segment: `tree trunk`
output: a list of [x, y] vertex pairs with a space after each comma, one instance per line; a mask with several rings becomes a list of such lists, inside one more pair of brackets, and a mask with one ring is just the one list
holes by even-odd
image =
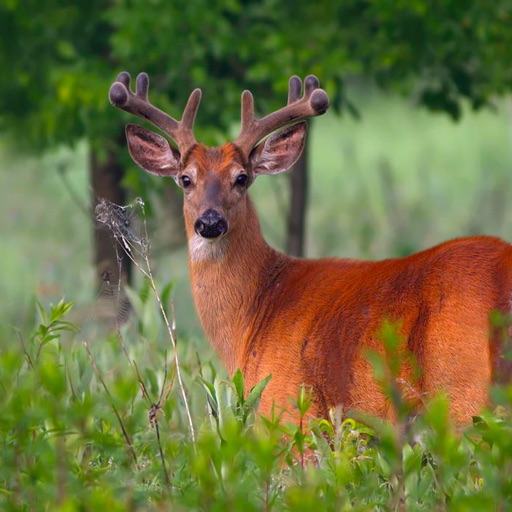
[[290, 255], [300, 257], [304, 257], [305, 234], [306, 214], [308, 195], [308, 140], [307, 138], [303, 153], [292, 169], [290, 176], [290, 185], [291, 193], [290, 206], [288, 218], [286, 251]]
[[130, 282], [131, 272], [131, 267], [129, 258], [125, 256], [122, 248], [112, 236], [108, 227], [97, 221], [94, 214], [96, 205], [100, 199], [105, 199], [118, 205], [123, 205], [126, 201], [126, 192], [120, 183], [124, 174], [124, 170], [118, 159], [114, 148], [107, 151], [106, 156], [100, 155], [95, 151], [91, 149], [90, 158], [90, 181], [92, 188], [92, 195], [91, 200], [94, 231], [93, 246], [93, 259], [95, 267], [96, 288], [102, 293], [109, 291], [117, 287], [119, 282], [126, 284]]

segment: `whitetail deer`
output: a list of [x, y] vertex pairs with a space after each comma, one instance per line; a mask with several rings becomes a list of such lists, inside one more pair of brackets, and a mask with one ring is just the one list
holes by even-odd
[[288, 105], [261, 119], [254, 119], [253, 95], [246, 90], [242, 96], [241, 132], [236, 140], [211, 149], [195, 141], [193, 126], [202, 91], [192, 91], [180, 122], [148, 103], [149, 78], [145, 73], [138, 75], [135, 94], [130, 89], [130, 74], [122, 72], [110, 90], [110, 101], [115, 106], [153, 123], [178, 144], [176, 149], [163, 137], [132, 123], [125, 128], [130, 154], [137, 164], [150, 173], [172, 177], [184, 191], [184, 216], [188, 241], [190, 274], [195, 304], [205, 332], [231, 375], [240, 367], [250, 387], [271, 373], [272, 378], [259, 407], [268, 414], [273, 403], [286, 409], [302, 384], [313, 388], [312, 416], [325, 417], [332, 406], [361, 410], [385, 418], [394, 418], [393, 407], [375, 380], [366, 355], [367, 349], [383, 350], [379, 334], [384, 319], [397, 323], [405, 351], [415, 359], [421, 371], [417, 376], [409, 363], [402, 366], [398, 380], [419, 410], [431, 394], [444, 390], [450, 399], [452, 420], [463, 424], [488, 403], [489, 384], [510, 376], [511, 365], [502, 355], [507, 329], [495, 327], [489, 321], [494, 310], [507, 316], [512, 306], [512, 247], [498, 238], [480, 236], [454, 240], [405, 258], [371, 262], [348, 259], [307, 260], [290, 257], [270, 247], [264, 240], [248, 189], [258, 175], [280, 173], [292, 167], [304, 148], [307, 118], [325, 113], [330, 102], [314, 76], [305, 78], [303, 96], [299, 77], [290, 78]]

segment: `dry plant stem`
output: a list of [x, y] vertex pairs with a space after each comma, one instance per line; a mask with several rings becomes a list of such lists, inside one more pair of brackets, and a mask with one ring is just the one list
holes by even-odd
[[162, 466], [164, 474], [166, 485], [169, 486], [170, 484], [170, 480], [166, 465], [165, 459], [162, 448], [160, 438], [160, 436], [158, 420], [156, 418], [155, 422], [155, 426], [158, 445], [160, 458], [161, 458]]
[[[119, 317], [116, 321], [117, 338], [121, 346], [122, 351], [133, 369], [140, 387], [143, 397], [149, 405], [151, 411], [154, 405], [141, 376], [136, 361], [131, 359], [128, 353], [121, 330], [119, 322]], [[170, 480], [166, 465], [161, 443], [158, 420], [155, 415], [154, 420], [150, 419], [150, 423], [156, 430], [157, 443], [165, 479], [166, 485], [170, 486]], [[157, 405], [157, 409], [161, 407], [163, 393], [168, 371], [167, 364], [167, 351], [166, 353], [166, 357], [164, 381]], [[117, 295], [118, 307], [120, 303], [121, 291], [121, 280], [119, 278], [117, 288]], [[119, 268], [119, 276], [121, 276], [121, 257], [117, 252], [117, 245], [116, 247], [116, 251]], [[129, 253], [126, 251], [132, 261], [137, 265], [137, 264], [131, 254], [131, 249]], [[125, 241], [125, 246], [129, 248], [128, 244]]]
[[[189, 405], [183, 382], [177, 350], [176, 336], [175, 331], [175, 320], [171, 326], [164, 308], [153, 277], [147, 249], [147, 230], [144, 211], [144, 205], [142, 200], [138, 199], [134, 202], [142, 209], [142, 215], [144, 234], [144, 238], [133, 238], [128, 235], [130, 223], [128, 218], [119, 222], [118, 217], [123, 208], [107, 202], [103, 205], [100, 212], [96, 210], [98, 220], [106, 224], [112, 231], [114, 237], [120, 241], [125, 253], [130, 259], [136, 267], [148, 280], [157, 300], [161, 314], [163, 318], [173, 347], [176, 372], [180, 389], [183, 399], [192, 440], [194, 447], [196, 442], [195, 432]], [[139, 253], [143, 258], [147, 268], [142, 267], [134, 256], [137, 244], [140, 244], [141, 248]], [[130, 363], [136, 367], [135, 363], [130, 360], [125, 346], [121, 336], [119, 336], [122, 348]], [[121, 297], [121, 282], [119, 279], [118, 286], [118, 297]], [[139, 382], [144, 390], [144, 386], [139, 376]], [[119, 328], [117, 333], [121, 334]], [[161, 406], [160, 400], [158, 406]]]
[[[146, 269], [142, 268], [138, 261], [132, 255], [131, 250], [128, 246], [125, 252], [135, 265], [148, 280], [156, 298], [157, 302], [173, 347], [175, 365], [177, 377], [185, 408], [193, 445], [195, 446], [196, 441], [195, 432], [187, 396], [185, 390], [182, 377], [180, 364], [177, 349], [175, 330], [170, 323], [156, 286], [151, 269], [151, 265], [147, 254], [143, 254], [144, 260], [146, 265]], [[173, 320], [173, 326], [175, 323]]]
[[[176, 373], [174, 368], [168, 384], [167, 383], [168, 375], [167, 352], [165, 350], [165, 365], [164, 376], [163, 380], [162, 387], [158, 401], [158, 406], [160, 407], [166, 402], [174, 384], [174, 378]], [[174, 316], [174, 309], [173, 314]]]
[[[161, 459], [166, 485], [170, 485], [170, 480], [166, 465], [161, 443], [158, 420], [155, 414], [155, 417], [152, 421], [150, 417], [150, 424], [155, 427], [159, 454]], [[150, 412], [154, 406], [154, 405], [140, 374], [137, 364], [135, 360], [130, 361], [132, 365], [138, 380], [141, 391], [144, 398], [150, 407]], [[157, 405], [155, 406], [159, 409], [162, 402], [162, 397], [167, 376], [167, 357], [166, 360], [164, 381]], [[121, 337], [120, 330], [117, 334]], [[125, 350], [126, 357], [128, 357], [128, 355]]]
[[129, 361], [132, 365], [139, 384], [143, 397], [148, 403], [151, 407], [152, 403], [152, 402], [151, 398], [143, 381], [140, 374], [136, 361], [134, 360], [130, 361], [129, 359]]
[[[154, 405], [140, 374], [136, 361], [130, 359], [120, 328], [119, 322], [116, 322], [117, 326], [117, 336], [123, 352], [127, 358], [128, 362], [133, 368], [135, 373], [143, 396], [150, 407], [150, 411]], [[155, 415], [154, 420], [150, 422], [156, 431], [157, 443], [165, 479], [166, 485], [170, 486], [170, 480], [161, 443], [158, 420]], [[165, 358], [164, 379], [157, 405], [157, 409], [161, 407], [168, 371], [167, 358], [167, 351], [165, 351]], [[121, 294], [121, 281], [119, 278], [118, 285], [118, 301], [120, 300]], [[121, 260], [118, 254], [119, 274], [121, 276]], [[130, 259], [138, 266], [130, 252], [129, 255]], [[172, 385], [171, 381], [171, 386], [165, 397], [166, 400], [170, 392]], [[146, 275], [142, 268], [140, 270]], [[148, 267], [150, 263], [147, 261]]]
[[[155, 414], [154, 421], [154, 427], [156, 431], [157, 442], [166, 484], [169, 486], [170, 484], [170, 480], [166, 465], [164, 456], [161, 444], [159, 426], [157, 414]], [[165, 351], [165, 358], [164, 377], [163, 381], [162, 386], [156, 407], [160, 409], [162, 404], [166, 401], [171, 388], [170, 387], [168, 393], [166, 393], [165, 398], [163, 398], [168, 374], [167, 351]], [[172, 387], [172, 381], [171, 384]]]
[[148, 271], [147, 273], [149, 278], [150, 284], [157, 300], [161, 314], [163, 318], [173, 347], [176, 372], [176, 374], [183, 399], [190, 430], [192, 441], [195, 447], [196, 440], [195, 437], [195, 432], [191, 414], [185, 389], [182, 378], [180, 363], [178, 356], [176, 338], [174, 329], [172, 328], [158, 292], [153, 278], [148, 257], [145, 254], [145, 259]]
[[[121, 326], [120, 328], [119, 318], [116, 318], [116, 332], [118, 341], [125, 356], [129, 364], [131, 365], [133, 369], [142, 392], [143, 397], [148, 403], [151, 407], [152, 402], [145, 385], [139, 372], [138, 367], [135, 360], [130, 359], [123, 336], [121, 332]], [[119, 279], [117, 286], [117, 302], [119, 307], [120, 303], [121, 293], [121, 279]], [[116, 250], [117, 258], [119, 269], [119, 276], [121, 276], [121, 272], [122, 258], [117, 252], [118, 250], [116, 245]], [[130, 259], [135, 262], [134, 259], [130, 255]]]
[[124, 437], [136, 465], [138, 462], [135, 450], [120, 415], [115, 406], [110, 392], [98, 368], [90, 350], [87, 341], [85, 341], [84, 345], [90, 360], [94, 371], [99, 380], [103, 387], [109, 399], [112, 408], [117, 418], [121, 428]]

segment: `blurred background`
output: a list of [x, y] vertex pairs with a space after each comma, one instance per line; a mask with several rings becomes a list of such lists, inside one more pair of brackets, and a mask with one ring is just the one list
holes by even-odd
[[178, 330], [192, 337], [202, 338], [190, 298], [180, 195], [172, 180], [154, 179], [131, 163], [124, 141], [124, 124], [137, 121], [108, 104], [108, 89], [120, 71], [129, 71], [134, 79], [141, 70], [150, 74], [150, 101], [178, 119], [193, 87], [204, 89], [195, 130], [198, 139], [215, 146], [238, 134], [241, 90], [253, 91], [259, 116], [285, 104], [289, 76], [316, 74], [332, 100], [329, 112], [310, 123], [307, 152], [295, 170], [286, 175], [259, 178], [252, 189], [268, 242], [288, 252], [309, 257], [336, 256], [373, 259], [407, 255], [453, 237], [484, 233], [497, 235], [512, 241], [512, 207], [508, 202], [512, 180], [512, 4], [507, 0], [493, 2], [444, 0], [438, 1], [276, 0], [144, 0], [78, 1], [0, 0], [0, 215], [1, 221], [0, 322], [2, 338], [12, 339], [12, 325], [19, 329], [34, 322], [36, 299], [46, 305], [64, 298], [76, 302], [77, 323], [98, 321], [107, 309], [95, 307], [106, 294], [104, 277], [117, 284], [121, 268], [123, 286], [140, 287], [142, 278], [124, 258], [120, 266], [111, 235], [94, 221], [94, 206], [101, 197], [122, 205], [144, 198], [153, 270], [159, 283], [172, 282]]

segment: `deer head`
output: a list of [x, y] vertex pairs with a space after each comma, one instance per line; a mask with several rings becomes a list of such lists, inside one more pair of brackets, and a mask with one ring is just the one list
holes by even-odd
[[[184, 192], [184, 215], [189, 243], [222, 247], [221, 241], [234, 232], [246, 229], [247, 191], [258, 175], [280, 173], [290, 168], [300, 156], [304, 147], [307, 124], [305, 118], [323, 114], [329, 106], [327, 94], [320, 88], [317, 77], [309, 76], [304, 80], [304, 92], [301, 97], [302, 82], [294, 75], [289, 82], [288, 102], [286, 106], [260, 119], [254, 118], [254, 101], [251, 93], [245, 90], [242, 96], [241, 132], [235, 141], [211, 148], [197, 142], [193, 133], [193, 126], [202, 93], [198, 88], [192, 92], [185, 108], [181, 121], [177, 121], [148, 102], [149, 79], [147, 74], [141, 72], [137, 77], [135, 94], [130, 89], [130, 75], [124, 71], [111, 86], [109, 96], [111, 103], [117, 107], [149, 121], [160, 129], [176, 143], [176, 149], [163, 137], [138, 125], [128, 124], [126, 129], [129, 151], [133, 159], [140, 167], [153, 174], [172, 177]], [[218, 254], [218, 249], [210, 249], [211, 254]]]

